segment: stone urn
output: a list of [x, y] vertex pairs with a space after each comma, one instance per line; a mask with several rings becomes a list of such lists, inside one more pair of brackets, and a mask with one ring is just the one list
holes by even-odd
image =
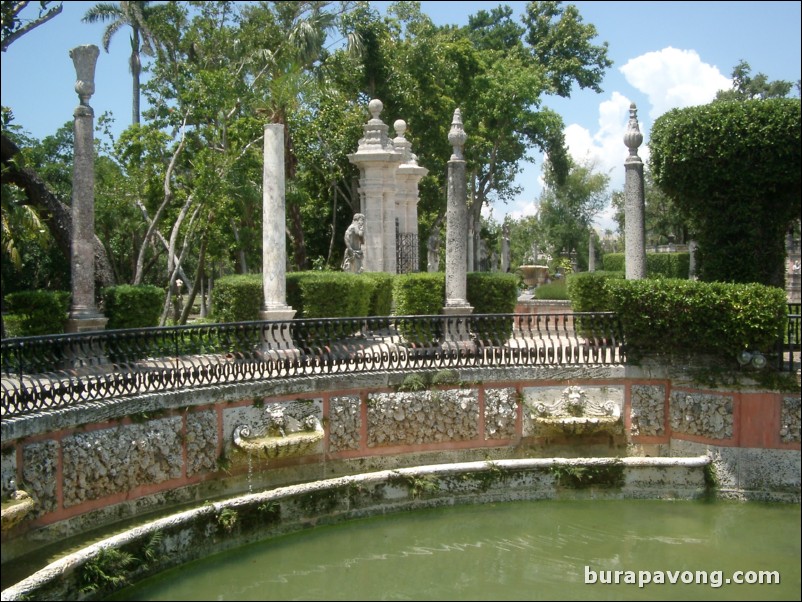
[[548, 280], [549, 270], [548, 266], [542, 265], [523, 265], [518, 268], [518, 270], [521, 274], [526, 285], [533, 288], [545, 283]]

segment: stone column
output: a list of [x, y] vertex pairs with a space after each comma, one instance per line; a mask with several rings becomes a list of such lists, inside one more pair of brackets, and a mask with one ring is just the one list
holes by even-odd
[[403, 162], [399, 166], [396, 173], [397, 190], [396, 195], [396, 212], [399, 223], [399, 243], [401, 247], [397, 268], [399, 273], [416, 272], [420, 270], [419, 260], [418, 223], [417, 207], [419, 200], [418, 183], [429, 171], [418, 165], [416, 155], [411, 152], [411, 143], [404, 137], [407, 127], [406, 122], [400, 119], [394, 122], [394, 129], [397, 135], [393, 140], [394, 148], [401, 154]]
[[510, 233], [509, 226], [506, 222], [502, 227], [501, 256], [501, 270], [504, 274], [510, 271]]
[[99, 54], [98, 46], [84, 45], [70, 50], [70, 56], [73, 60], [77, 76], [75, 90], [79, 96], [80, 103], [74, 112], [74, 156], [72, 198], [71, 264], [72, 300], [66, 332], [76, 332], [103, 330], [108, 320], [97, 309], [95, 300], [94, 159], [93, 123], [94, 113], [88, 102], [95, 90], [94, 79], [96, 62]]
[[[262, 242], [263, 294], [264, 300], [260, 315], [261, 319], [267, 321], [289, 321], [295, 316], [295, 310], [286, 304], [286, 286], [285, 185], [284, 126], [280, 124], [269, 124], [264, 127], [263, 176], [263, 223]], [[266, 350], [285, 349], [292, 346], [289, 324], [266, 326], [264, 339], [266, 346]]]
[[467, 199], [466, 166], [462, 150], [467, 137], [462, 124], [460, 110], [456, 108], [448, 140], [453, 148], [453, 153], [448, 163], [446, 243], [446, 253], [445, 306], [443, 312], [448, 314], [471, 313], [473, 309], [466, 300], [467, 242]]
[[630, 106], [630, 116], [624, 141], [629, 150], [629, 155], [625, 162], [625, 274], [627, 279], [642, 279], [646, 277], [645, 226], [645, 208], [643, 163], [638, 154], [638, 148], [644, 139], [639, 129], [636, 106], [633, 102]]
[[595, 231], [591, 228], [589, 235], [588, 266], [588, 272], [595, 272], [596, 268], [595, 261]]
[[378, 118], [384, 106], [379, 99], [372, 99], [369, 104], [369, 111], [372, 117], [363, 128], [364, 136], [359, 142], [357, 152], [347, 156], [349, 160], [360, 169], [360, 197], [361, 211], [365, 217], [365, 237], [363, 267], [363, 272], [397, 272], [396, 255], [396, 209], [395, 205], [396, 173], [398, 166], [402, 159], [401, 153], [396, 151], [391, 140], [387, 136], [388, 126]]

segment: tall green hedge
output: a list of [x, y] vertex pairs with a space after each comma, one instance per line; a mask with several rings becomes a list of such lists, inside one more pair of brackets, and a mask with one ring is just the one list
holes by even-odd
[[360, 317], [367, 316], [370, 308], [373, 291], [376, 285], [376, 281], [359, 274], [344, 272], [308, 272], [298, 279], [298, 283], [301, 299], [301, 317], [306, 318], [350, 317]]
[[158, 326], [159, 320], [163, 307], [165, 292], [162, 288], [150, 285], [119, 285], [104, 288], [101, 293], [104, 305], [103, 309], [104, 315], [108, 318], [107, 329], [116, 329], [139, 328]]
[[359, 276], [372, 280], [375, 285], [372, 291], [368, 315], [373, 316], [390, 316], [393, 310], [393, 282], [395, 278], [394, 274], [382, 272], [364, 273]]

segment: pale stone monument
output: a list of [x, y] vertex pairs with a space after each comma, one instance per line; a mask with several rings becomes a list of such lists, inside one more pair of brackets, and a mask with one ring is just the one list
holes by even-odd
[[639, 129], [636, 106], [633, 102], [630, 106], [630, 116], [626, 132], [624, 136], [624, 142], [629, 150], [629, 155], [625, 161], [625, 274], [627, 279], [642, 279], [646, 277], [645, 224], [645, 208], [643, 163], [638, 154], [638, 148], [644, 139]]
[[403, 159], [403, 154], [395, 149], [392, 141], [387, 135], [388, 127], [379, 117], [384, 106], [379, 99], [372, 99], [368, 107], [371, 118], [363, 127], [363, 137], [359, 140], [357, 152], [347, 156], [349, 161], [358, 167], [360, 172], [359, 184], [360, 206], [365, 219], [365, 234], [363, 268], [364, 272], [380, 272], [397, 273], [396, 218], [396, 191], [397, 187], [396, 176], [398, 168]]
[[419, 200], [418, 183], [429, 171], [417, 164], [417, 156], [411, 151], [411, 144], [405, 137], [407, 126], [406, 122], [400, 119], [394, 122], [393, 126], [397, 136], [393, 140], [394, 147], [402, 156], [402, 162], [398, 167], [396, 174], [396, 212], [398, 223], [398, 246], [397, 269], [399, 273], [419, 272], [418, 235], [418, 216], [417, 207]]
[[103, 330], [108, 320], [98, 310], [95, 302], [94, 203], [94, 174], [93, 109], [88, 103], [95, 90], [94, 79], [96, 62], [99, 54], [98, 46], [84, 45], [73, 48], [70, 52], [77, 74], [75, 89], [81, 102], [74, 112], [74, 151], [72, 209], [71, 256], [72, 298], [66, 332], [77, 332]]
[[589, 233], [588, 265], [588, 272], [595, 272], [596, 268], [596, 263], [595, 246], [596, 234], [592, 227]]
[[[289, 321], [295, 316], [295, 310], [286, 304], [286, 258], [284, 128], [283, 124], [269, 124], [264, 127], [263, 203], [263, 286], [264, 302], [260, 315], [261, 319], [268, 321]], [[266, 330], [265, 340], [266, 350], [291, 348], [293, 346], [288, 324], [279, 328]]]
[[446, 249], [445, 305], [443, 312], [450, 315], [471, 313], [473, 309], [467, 302], [467, 285], [466, 281], [467, 259], [467, 199], [466, 162], [463, 155], [463, 149], [467, 136], [463, 128], [460, 109], [455, 109], [451, 129], [447, 138], [453, 149], [453, 153], [448, 163]]

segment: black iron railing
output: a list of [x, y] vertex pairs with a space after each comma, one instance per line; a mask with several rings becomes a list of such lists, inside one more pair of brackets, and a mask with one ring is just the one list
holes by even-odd
[[475, 367], [618, 364], [624, 362], [623, 339], [617, 317], [611, 313], [578, 313], [570, 314], [516, 314], [342, 318], [199, 325], [95, 332], [2, 340], [2, 415], [4, 419], [88, 402], [158, 392], [216, 385], [325, 374]]

